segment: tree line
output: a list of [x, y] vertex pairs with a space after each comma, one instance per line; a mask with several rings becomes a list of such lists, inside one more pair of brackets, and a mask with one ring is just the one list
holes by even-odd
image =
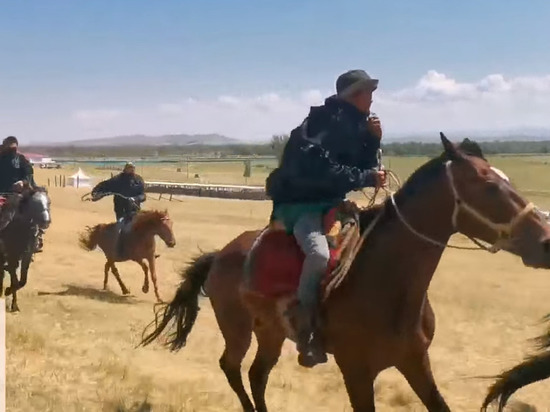
[[[274, 156], [280, 159], [288, 139], [288, 135], [273, 136], [270, 143], [215, 145], [161, 146], [122, 146], [100, 147], [54, 146], [41, 147], [37, 146], [24, 147], [24, 151], [46, 154], [54, 158], [80, 158], [84, 157], [97, 158], [110, 158], [114, 157], [135, 159], [160, 157], [165, 158], [181, 158], [181, 159], [201, 157], [225, 159], [235, 157]], [[479, 143], [485, 155], [509, 154], [550, 154], [550, 141], [489, 141]], [[389, 142], [381, 145], [385, 156], [435, 156], [441, 153], [441, 143], [409, 142]]]

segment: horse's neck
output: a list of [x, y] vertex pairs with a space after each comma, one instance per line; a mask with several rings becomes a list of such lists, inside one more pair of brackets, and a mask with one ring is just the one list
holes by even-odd
[[[389, 216], [381, 221], [379, 227], [373, 233], [373, 240], [366, 239], [364, 250], [358, 258], [364, 261], [357, 279], [363, 279], [364, 287], [368, 288], [375, 284], [390, 288], [394, 291], [401, 288], [400, 295], [413, 305], [421, 305], [432, 278], [441, 258], [444, 248], [430, 243], [410, 231], [400, 219], [390, 203], [386, 212]], [[409, 224], [418, 232], [445, 245], [453, 232], [452, 221], [452, 203], [439, 191], [433, 190], [424, 195], [398, 202], [399, 210]]]
[[147, 238], [147, 239], [156, 237], [157, 232], [157, 228], [153, 225], [148, 225], [145, 227], [141, 227], [136, 230], [133, 226], [130, 233], [134, 235], [138, 238]]

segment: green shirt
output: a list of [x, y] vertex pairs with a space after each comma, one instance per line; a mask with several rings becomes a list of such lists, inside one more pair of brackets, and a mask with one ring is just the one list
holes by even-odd
[[305, 214], [317, 214], [325, 215], [329, 210], [338, 205], [339, 201], [326, 201], [328, 202], [306, 203], [295, 203], [281, 204], [274, 206], [272, 218], [275, 220], [281, 221], [284, 225], [287, 233], [292, 235], [295, 224]]

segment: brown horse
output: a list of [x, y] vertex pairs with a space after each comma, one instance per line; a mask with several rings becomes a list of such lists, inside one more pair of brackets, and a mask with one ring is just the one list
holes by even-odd
[[118, 229], [116, 223], [102, 224], [87, 228], [85, 233], [81, 234], [79, 241], [81, 246], [86, 250], [91, 251], [98, 247], [103, 251], [107, 260], [104, 267], [104, 289], [107, 289], [109, 269], [111, 270], [120, 286], [122, 293], [127, 296], [130, 292], [123, 282], [116, 267], [114, 262], [133, 261], [139, 264], [144, 273], [144, 283], [142, 289], [143, 293], [147, 293], [149, 289], [148, 270], [150, 271], [155, 294], [158, 301], [162, 302], [158, 291], [155, 261], [155, 236], [158, 235], [168, 247], [173, 248], [176, 242], [172, 228], [173, 223], [166, 211], [141, 211], [134, 218], [131, 229], [125, 237], [125, 248], [128, 252], [123, 260], [119, 257], [117, 251], [117, 235]]
[[[499, 412], [503, 411], [509, 399], [515, 392], [523, 387], [545, 379], [550, 378], [550, 326], [545, 334], [536, 339], [540, 350], [539, 353], [529, 357], [523, 362], [500, 375], [497, 380], [490, 388], [482, 407], [482, 411], [486, 411], [490, 404], [495, 403], [497, 404]], [[550, 321], [550, 315], [545, 319]]]
[[[521, 257], [526, 266], [541, 268], [550, 267], [550, 227], [526, 200], [519, 195], [513, 187], [493, 171], [478, 147], [472, 151], [465, 146], [456, 147], [441, 134], [445, 154], [419, 168], [396, 195], [381, 205], [361, 212], [360, 219], [363, 232], [376, 217], [378, 221], [360, 248], [344, 281], [330, 295], [323, 305], [322, 335], [328, 352], [332, 353], [342, 373], [353, 410], [363, 412], [375, 410], [373, 383], [378, 374], [386, 368], [395, 367], [402, 373], [429, 411], [450, 411], [432, 376], [428, 351], [435, 332], [435, 317], [427, 295], [429, 285], [450, 237], [458, 231], [475, 240], [480, 239], [494, 245], [491, 250], [504, 249]], [[284, 340], [293, 335], [286, 325], [281, 302], [263, 297], [247, 289], [243, 282], [243, 267], [248, 254], [259, 232], [245, 232], [218, 252], [201, 256], [186, 270], [186, 276], [171, 303], [162, 307], [151, 326], [155, 329], [143, 338], [142, 344], [149, 344], [174, 322], [177, 328], [168, 338], [167, 344], [175, 351], [184, 345], [197, 315], [200, 287], [205, 285], [226, 344], [219, 363], [231, 387], [237, 395], [244, 411], [267, 411], [265, 391], [270, 371], [278, 361]], [[253, 332], [258, 342], [257, 354], [249, 372], [253, 403], [244, 388], [241, 373], [241, 363], [250, 345]]]

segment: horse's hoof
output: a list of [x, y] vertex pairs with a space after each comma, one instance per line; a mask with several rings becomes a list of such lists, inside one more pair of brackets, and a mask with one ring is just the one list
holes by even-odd
[[147, 294], [149, 290], [149, 286], [148, 285], [144, 285], [142, 288], [142, 292], [145, 294]]
[[130, 290], [124, 290], [122, 291], [123, 295], [130, 295], [131, 291], [130, 293]]
[[13, 305], [12, 303], [11, 312], [13, 313], [20, 312], [20, 310], [18, 306], [19, 305]]

